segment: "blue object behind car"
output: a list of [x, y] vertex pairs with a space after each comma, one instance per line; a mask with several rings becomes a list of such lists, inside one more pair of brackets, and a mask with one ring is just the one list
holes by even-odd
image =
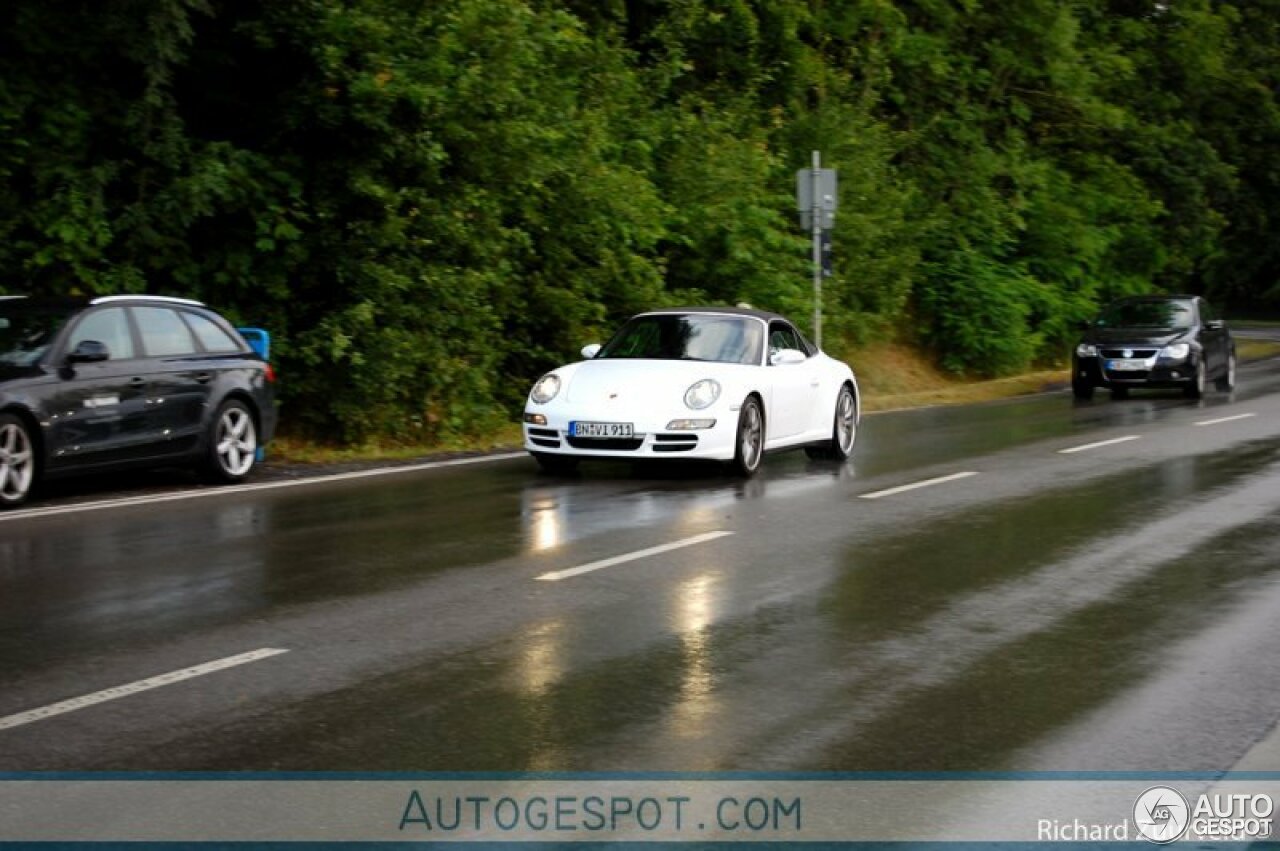
[[196, 301], [152, 296], [110, 296], [93, 299], [47, 301], [17, 297], [0, 297], [0, 508], [22, 503], [40, 479], [140, 466], [193, 465], [216, 482], [238, 482], [249, 476], [277, 423], [272, 366], [223, 317]]

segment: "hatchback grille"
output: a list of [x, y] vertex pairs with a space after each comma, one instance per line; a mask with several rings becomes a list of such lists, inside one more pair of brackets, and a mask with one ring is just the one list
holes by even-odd
[[1120, 372], [1106, 371], [1106, 378], [1111, 381], [1139, 381], [1148, 379], [1150, 373], [1147, 371], [1124, 371]]
[[1151, 348], [1132, 348], [1128, 349], [1108, 348], [1101, 351], [1102, 355], [1107, 358], [1120, 359], [1144, 359], [1149, 358], [1155, 355], [1158, 350]]

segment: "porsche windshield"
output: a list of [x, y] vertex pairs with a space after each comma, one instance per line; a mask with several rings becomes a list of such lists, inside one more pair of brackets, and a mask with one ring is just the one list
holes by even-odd
[[53, 341], [66, 318], [66, 312], [44, 308], [19, 301], [0, 300], [0, 366], [17, 367], [28, 367], [38, 362]]
[[761, 363], [765, 327], [760, 321], [747, 317], [692, 314], [650, 314], [632, 318], [597, 354], [597, 359], [640, 359], [708, 361], [754, 365]]
[[1194, 317], [1193, 307], [1190, 301], [1182, 300], [1154, 300], [1144, 301], [1120, 302], [1109, 307], [1098, 319], [1095, 324], [1099, 327], [1112, 328], [1134, 328], [1185, 329], [1191, 327]]

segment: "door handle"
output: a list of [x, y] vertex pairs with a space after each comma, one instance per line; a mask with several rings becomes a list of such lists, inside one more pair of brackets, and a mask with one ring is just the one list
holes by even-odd
[[195, 381], [202, 384], [207, 383], [212, 379], [212, 373], [207, 372], [203, 372], [195, 375]]
[[132, 388], [140, 388], [145, 387], [147, 383], [146, 379], [139, 377], [135, 377], [129, 381], [129, 386]]

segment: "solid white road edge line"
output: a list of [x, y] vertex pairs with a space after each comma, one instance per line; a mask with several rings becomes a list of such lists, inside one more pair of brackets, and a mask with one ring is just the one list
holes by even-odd
[[1058, 454], [1070, 454], [1113, 445], [1130, 441], [1140, 439], [1142, 435], [1129, 435], [1116, 438], [1058, 450]]
[[859, 495], [859, 499], [876, 499], [935, 485], [978, 475], [977, 472], [968, 471], [948, 475], [883, 490]]
[[728, 531], [713, 531], [677, 541], [589, 563], [569, 569], [544, 573], [535, 578], [539, 581], [557, 581], [610, 567], [721, 538], [735, 534]]
[[5, 730], [153, 689], [289, 652], [287, 649], [271, 648], [263, 648], [256, 650], [155, 676], [19, 713], [0, 718], [0, 730]]
[[22, 509], [0, 513], [0, 522], [141, 505], [145, 505], [241, 493], [282, 489], [331, 482], [336, 482], [505, 460], [527, 457], [527, 453], [523, 451], [490, 455], [326, 475], [284, 481], [217, 487], [152, 496], [130, 497], [81, 503], [59, 507]]
[[1196, 422], [1192, 425], [1199, 426], [1209, 426], [1241, 420], [1257, 416], [1257, 414], [1253, 412]]

